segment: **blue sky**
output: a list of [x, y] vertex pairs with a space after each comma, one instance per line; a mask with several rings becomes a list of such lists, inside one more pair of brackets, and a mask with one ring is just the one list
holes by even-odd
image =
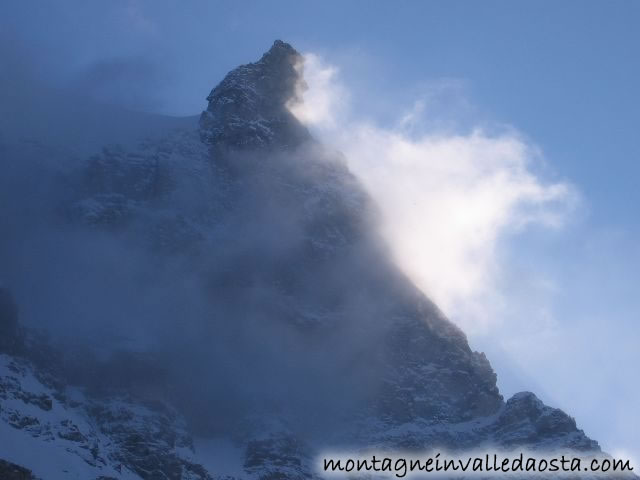
[[349, 113], [343, 117], [351, 126], [374, 125], [379, 136], [394, 131], [394, 122], [421, 101], [427, 102], [415, 126], [418, 138], [467, 138], [478, 127], [490, 138], [512, 139], [537, 151], [526, 168], [541, 185], [566, 185], [576, 203], [563, 214], [561, 225], [551, 228], [538, 221], [524, 228], [512, 228], [517, 218], [509, 217], [488, 247], [499, 272], [489, 285], [498, 289], [504, 306], [492, 313], [500, 318], [469, 336], [473, 347], [487, 351], [506, 394], [528, 388], [576, 417], [579, 425], [611, 451], [626, 450], [637, 457], [640, 451], [636, 436], [640, 418], [635, 405], [640, 392], [634, 366], [640, 363], [637, 342], [640, 337], [640, 241], [640, 144], [636, 130], [640, 124], [640, 3], [633, 1], [487, 1], [483, 2], [441, 1], [330, 1], [316, 2], [162, 2], [140, 1], [88, 2], [3, 2], [0, 29], [5, 50], [14, 49], [43, 82], [130, 108], [176, 115], [198, 114], [209, 91], [233, 66], [255, 60], [278, 37], [321, 59], [322, 66], [336, 72], [332, 81], [347, 93]]

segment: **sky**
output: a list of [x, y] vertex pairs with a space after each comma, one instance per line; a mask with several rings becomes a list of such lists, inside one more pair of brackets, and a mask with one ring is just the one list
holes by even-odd
[[133, 110], [178, 116], [195, 115], [205, 108], [208, 92], [236, 65], [256, 60], [278, 38], [289, 42], [306, 55], [309, 89], [298, 113], [317, 137], [345, 152], [350, 165], [382, 207], [386, 235], [401, 266], [467, 333], [472, 347], [487, 352], [506, 397], [520, 390], [534, 390], [546, 403], [563, 408], [610, 453], [640, 457], [638, 400], [640, 391], [634, 366], [639, 364], [640, 302], [638, 275], [640, 268], [640, 148], [636, 131], [640, 118], [640, 30], [640, 3], [632, 1], [496, 1], [474, 2], [450, 1], [197, 2], [141, 1], [83, 2], [25, 2], [3, 1], [0, 18], [0, 51], [10, 69], [25, 69], [41, 84]]

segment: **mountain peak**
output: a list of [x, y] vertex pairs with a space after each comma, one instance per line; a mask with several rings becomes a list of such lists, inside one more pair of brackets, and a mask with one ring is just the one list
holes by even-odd
[[292, 59], [295, 61], [301, 56], [298, 51], [294, 48], [288, 43], [278, 39], [274, 41], [272, 46], [263, 56], [259, 62], [269, 62], [288, 61]]
[[277, 39], [271, 47], [257, 62], [239, 66], [227, 74], [220, 84], [213, 89], [207, 98], [209, 103], [207, 109], [201, 114], [200, 125], [201, 138], [208, 144], [224, 149], [236, 149], [295, 146], [310, 138], [309, 133], [290, 112], [287, 107], [287, 103], [296, 96], [302, 78], [298, 66], [302, 61], [302, 56], [289, 44]]

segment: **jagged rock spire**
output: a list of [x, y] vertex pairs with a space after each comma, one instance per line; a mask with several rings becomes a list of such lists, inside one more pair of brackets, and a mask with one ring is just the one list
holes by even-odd
[[259, 61], [238, 67], [229, 73], [218, 86], [213, 89], [207, 99], [209, 103], [207, 108], [202, 114], [200, 120], [201, 138], [207, 143], [217, 147], [231, 149], [288, 147], [297, 145], [310, 138], [309, 133], [291, 113], [287, 107], [287, 102], [296, 96], [297, 88], [301, 79], [297, 65], [302, 61], [302, 57], [291, 45], [277, 39], [270, 50], [264, 54]]

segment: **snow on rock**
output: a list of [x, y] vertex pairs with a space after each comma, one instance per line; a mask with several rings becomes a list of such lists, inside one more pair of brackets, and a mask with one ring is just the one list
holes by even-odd
[[179, 478], [203, 480], [212, 478], [203, 467], [188, 460], [180, 452], [191, 447], [191, 440], [178, 416], [162, 405], [135, 404], [121, 398], [89, 398], [80, 390], [70, 387], [61, 390], [48, 383], [28, 361], [0, 354], [0, 458], [18, 465], [27, 465], [36, 477], [48, 480], [115, 478], [124, 480], [146, 478]]
[[310, 138], [309, 133], [293, 116], [286, 107], [286, 103], [295, 95], [299, 78], [299, 74], [295, 67], [301, 60], [300, 54], [287, 43], [277, 40], [269, 51], [257, 62], [241, 66], [230, 72], [220, 84], [214, 88], [208, 97], [208, 108], [202, 113], [200, 121], [202, 139], [207, 144], [229, 148], [263, 148], [296, 146]]

